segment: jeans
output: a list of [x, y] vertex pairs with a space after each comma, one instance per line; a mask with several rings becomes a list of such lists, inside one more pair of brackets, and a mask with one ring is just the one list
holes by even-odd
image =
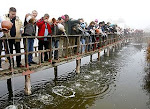
[[[54, 48], [58, 48], [59, 46], [59, 39], [53, 39], [52, 42], [52, 47]], [[56, 51], [53, 51], [54, 55], [54, 59], [58, 59], [59, 55], [58, 57], [59, 53], [58, 55], [58, 50], [54, 50]]]
[[[3, 46], [2, 45], [2, 40], [0, 40], [0, 54], [1, 56]], [[1, 64], [1, 57], [0, 60], [0, 69], [2, 67]]]
[[[85, 51], [86, 45], [82, 45], [81, 52], [84, 53]], [[85, 44], [85, 38], [81, 38], [80, 44]]]
[[[34, 39], [28, 39], [28, 52], [32, 52], [34, 47], [33, 48], [34, 44]], [[33, 56], [32, 58], [32, 53], [30, 54], [28, 54], [28, 63], [32, 62]]]

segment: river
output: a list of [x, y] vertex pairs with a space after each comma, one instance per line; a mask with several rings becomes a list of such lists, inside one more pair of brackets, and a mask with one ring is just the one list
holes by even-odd
[[[150, 77], [149, 68], [146, 59], [146, 50], [147, 44], [143, 42], [139, 41], [132, 41], [123, 47], [115, 50], [115, 52], [111, 52], [109, 58], [101, 52], [101, 60], [97, 62], [97, 54], [92, 55], [94, 60], [90, 61], [90, 56], [86, 57], [81, 60], [81, 73], [76, 75], [75, 70], [75, 65], [76, 67], [75, 61], [62, 65], [58, 66], [58, 78], [56, 79], [54, 75], [54, 68], [49, 69], [39, 72], [31, 74], [32, 91], [32, 95], [28, 96], [24, 96], [24, 77], [15, 77], [12, 81], [14, 92], [14, 102], [18, 109], [69, 109], [150, 109]], [[0, 109], [3, 109], [12, 104], [12, 97], [10, 97], [7, 88], [7, 82], [8, 81], [4, 80], [0, 82]]]

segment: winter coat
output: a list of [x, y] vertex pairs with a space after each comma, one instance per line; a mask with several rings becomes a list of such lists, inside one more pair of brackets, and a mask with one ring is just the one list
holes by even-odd
[[72, 35], [73, 32], [72, 28], [75, 24], [79, 24], [80, 23], [79, 20], [67, 20], [69, 21], [65, 22], [65, 26], [66, 34], [68, 35]]
[[35, 26], [32, 24], [28, 23], [25, 27], [24, 32], [24, 36], [35, 36]]
[[[45, 30], [45, 28], [46, 26], [44, 21], [42, 17], [41, 19], [37, 21], [36, 25], [38, 26], [38, 36], [44, 36]], [[50, 34], [48, 35], [52, 34], [51, 28], [50, 24], [47, 23], [48, 34]], [[40, 40], [44, 40], [44, 38], [37, 38]]]
[[[23, 30], [23, 28], [22, 21], [18, 18], [20, 17], [16, 16], [15, 23], [16, 32], [16, 36], [14, 37], [22, 37], [21, 34], [21, 32], [19, 31]], [[7, 14], [4, 16], [4, 20], [10, 21], [12, 19], [9, 18], [9, 14]], [[10, 32], [10, 31], [7, 33], [5, 33], [6, 38], [7, 37], [11, 37]], [[22, 40], [19, 39], [15, 39], [16, 42], [20, 42]]]

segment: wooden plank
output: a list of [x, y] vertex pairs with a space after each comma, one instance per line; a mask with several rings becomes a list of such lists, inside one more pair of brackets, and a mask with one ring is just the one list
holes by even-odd
[[[87, 52], [82, 54], [78, 54], [74, 56], [71, 56], [67, 58], [61, 58], [54, 64], [53, 65], [48, 62], [42, 63], [38, 65], [28, 66], [30, 67], [24, 68], [19, 69], [21, 68], [14, 68], [14, 74], [15, 76], [19, 76], [29, 74], [33, 74], [31, 73], [32, 72], [28, 73], [28, 70], [32, 71], [33, 70], [35, 72], [50, 68], [54, 67], [54, 66], [63, 64], [69, 62], [74, 61], [72, 60], [78, 59], [78, 60], [82, 58], [83, 57], [91, 55], [100, 52], [98, 51], [102, 51], [102, 50], [107, 48], [108, 47], [114, 46], [115, 45], [129, 38], [126, 38], [122, 39], [120, 41], [120, 39], [116, 42], [112, 44], [107, 45], [102, 47], [101, 48], [94, 51]], [[10, 70], [6, 69], [8, 70], [1, 71], [0, 76], [0, 80], [3, 79], [10, 78], [12, 77], [11, 73], [12, 74]], [[44, 51], [44, 50], [42, 51], [35, 51], [39, 53]], [[80, 37], [78, 37], [78, 42], [80, 39]], [[24, 71], [24, 74], [19, 74], [22, 73], [23, 73]], [[79, 45], [78, 43], [78, 47], [80, 47]], [[16, 55], [14, 54], [13, 54], [14, 56]], [[46, 50], [49, 51], [51, 50]], [[29, 51], [28, 53], [30, 53]], [[9, 56], [11, 56], [10, 54]], [[40, 59], [39, 57], [38, 59]], [[53, 61], [55, 61], [54, 59]], [[68, 47], [69, 49], [69, 46]]]
[[31, 74], [35, 71], [28, 70], [22, 73], [23, 76], [30, 74]]

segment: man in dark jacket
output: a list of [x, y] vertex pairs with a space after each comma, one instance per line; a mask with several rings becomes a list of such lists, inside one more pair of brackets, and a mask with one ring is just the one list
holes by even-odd
[[76, 24], [80, 24], [80, 21], [78, 20], [73, 20], [69, 19], [69, 16], [67, 14], [63, 16], [65, 16], [65, 24], [64, 22], [65, 26], [66, 34], [68, 35], [72, 35], [73, 29], [72, 31], [72, 26], [74, 26]]
[[[68, 35], [77, 35], [75, 34], [77, 30], [75, 30], [76, 25], [81, 23], [80, 22], [79, 20], [73, 20], [69, 19], [69, 17], [67, 14], [63, 16], [65, 16], [65, 23], [64, 24], [67, 36]], [[76, 37], [69, 37], [69, 42], [70, 46], [74, 46], [76, 42]], [[69, 55], [70, 55], [76, 50], [74, 49], [70, 50], [69, 51]], [[64, 41], [66, 45], [67, 42]]]
[[[57, 23], [55, 23], [53, 22], [54, 25], [52, 29], [52, 34], [55, 35], [63, 35], [65, 31], [64, 28], [64, 26], [62, 25], [64, 22], [63, 18], [61, 17], [59, 17], [57, 21]], [[60, 37], [55, 38], [57, 37], [53, 38], [52, 39], [52, 47], [54, 48], [58, 48], [59, 47]], [[55, 50], [54, 53], [54, 59], [57, 60], [58, 60], [59, 56], [58, 50]]]

